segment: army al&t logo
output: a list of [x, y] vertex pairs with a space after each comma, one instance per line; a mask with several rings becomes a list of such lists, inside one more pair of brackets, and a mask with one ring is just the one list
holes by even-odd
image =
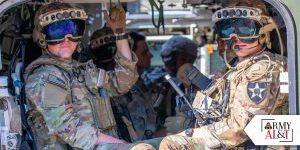
[[294, 133], [300, 133], [300, 116], [298, 115], [256, 115], [249, 123], [244, 130], [255, 145], [300, 145], [300, 135]]
[[280, 142], [293, 142], [293, 138], [294, 134], [293, 133], [293, 129], [291, 129], [292, 122], [279, 122], [274, 120], [276, 119], [261, 119], [261, 130], [264, 135], [265, 133], [265, 139], [268, 140], [277, 140]]

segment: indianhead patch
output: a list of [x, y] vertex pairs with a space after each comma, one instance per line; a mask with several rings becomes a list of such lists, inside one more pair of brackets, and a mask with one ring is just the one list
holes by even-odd
[[247, 94], [251, 101], [252, 101], [256, 104], [258, 104], [262, 102], [266, 97], [267, 93], [267, 83], [265, 82], [248, 82], [247, 87]]

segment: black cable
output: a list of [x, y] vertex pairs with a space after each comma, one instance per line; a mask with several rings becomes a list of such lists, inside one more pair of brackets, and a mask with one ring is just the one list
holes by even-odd
[[159, 0], [160, 5], [160, 9], [159, 14], [160, 15], [159, 18], [160, 21], [163, 29], [163, 34], [165, 34], [165, 26], [164, 17], [164, 13], [163, 9], [164, 11], [163, 4], [164, 0]]
[[[151, 6], [152, 16], [152, 22], [155, 28], [157, 28], [157, 31], [159, 35], [159, 29], [161, 25], [163, 29], [163, 33], [165, 33], [164, 17], [163, 10], [163, 6], [164, 0], [158, 0], [158, 1], [160, 4], [160, 6], [157, 5], [154, 0], [149, 0], [150, 6]], [[158, 9], [159, 15], [159, 19], [158, 17], [157, 25], [154, 18], [154, 7], [157, 11]]]

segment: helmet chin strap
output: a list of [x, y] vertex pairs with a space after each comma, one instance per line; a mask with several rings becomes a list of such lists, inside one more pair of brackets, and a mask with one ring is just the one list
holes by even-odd
[[235, 67], [233, 67], [228, 63], [227, 58], [227, 54], [226, 56], [227, 50], [233, 49], [234, 43], [234, 39], [235, 41], [234, 37], [230, 37], [232, 38], [226, 42], [225, 49], [224, 54], [223, 52], [224, 61], [227, 67], [231, 70], [235, 70]]
[[226, 45], [225, 50], [229, 49], [233, 49], [234, 51], [234, 43], [235, 39], [233, 39], [237, 37], [231, 37], [231, 39], [226, 42]]

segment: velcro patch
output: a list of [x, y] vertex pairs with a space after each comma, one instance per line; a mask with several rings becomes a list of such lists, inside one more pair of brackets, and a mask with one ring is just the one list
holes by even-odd
[[43, 92], [42, 93], [42, 106], [47, 108], [56, 107], [60, 106], [65, 104], [67, 95], [68, 95], [68, 92], [65, 90], [56, 85], [49, 83], [47, 83]]
[[267, 93], [267, 82], [248, 82], [247, 89], [247, 94], [251, 101], [252, 101], [256, 104], [258, 104], [262, 102], [266, 97]]

